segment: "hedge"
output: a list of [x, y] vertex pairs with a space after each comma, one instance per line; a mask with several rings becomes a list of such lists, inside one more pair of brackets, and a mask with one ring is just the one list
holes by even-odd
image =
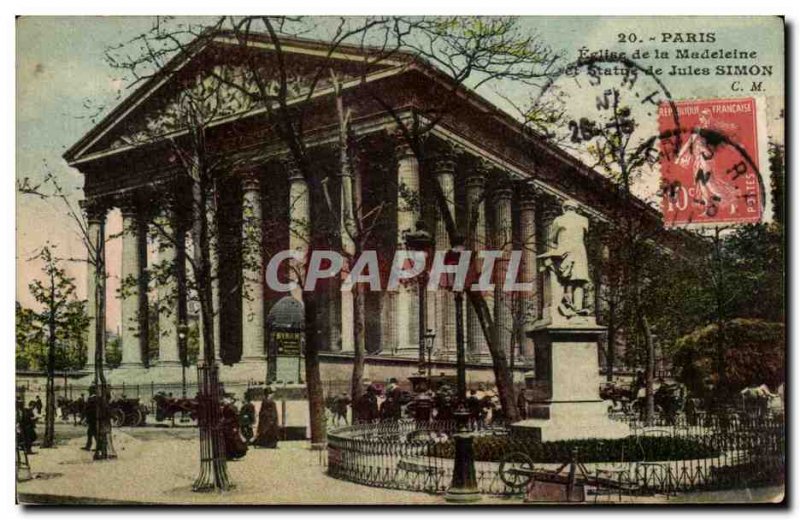
[[[524, 452], [536, 463], [562, 463], [571, 460], [573, 450], [577, 448], [578, 460], [585, 463], [602, 462], [686, 460], [709, 458], [719, 456], [721, 451], [693, 439], [676, 437], [639, 437], [632, 436], [619, 439], [595, 439], [542, 442], [510, 437], [476, 437], [473, 442], [475, 460], [499, 462], [504, 455], [513, 452]], [[454, 457], [454, 448], [452, 440], [434, 446], [431, 455], [446, 458]]]

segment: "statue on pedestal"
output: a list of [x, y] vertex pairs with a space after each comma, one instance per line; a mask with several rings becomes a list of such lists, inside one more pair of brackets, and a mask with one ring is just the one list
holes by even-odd
[[585, 241], [589, 226], [589, 220], [577, 212], [577, 204], [573, 201], [567, 200], [562, 203], [563, 214], [553, 220], [549, 237], [550, 249], [537, 257], [543, 260], [540, 270], [551, 270], [557, 281], [553, 286], [552, 302], [563, 317], [568, 318], [575, 316], [589, 316], [590, 310], [585, 303], [586, 286], [590, 280], [589, 275], [588, 258]]

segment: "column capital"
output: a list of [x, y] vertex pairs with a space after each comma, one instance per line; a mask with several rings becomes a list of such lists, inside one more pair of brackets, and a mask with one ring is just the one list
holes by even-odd
[[252, 171], [248, 171], [242, 175], [241, 179], [243, 191], [247, 192], [250, 191], [256, 191], [260, 190], [261, 181], [260, 177], [256, 172]]
[[287, 155], [281, 158], [280, 162], [288, 178], [291, 183], [298, 182], [305, 182], [305, 179], [303, 175], [301, 170], [294, 159], [291, 155]]
[[542, 189], [531, 182], [533, 181], [521, 181], [518, 185], [519, 201], [521, 209], [533, 209], [535, 206], [537, 201], [542, 195]]
[[513, 196], [513, 190], [506, 184], [500, 184], [493, 190], [492, 195], [493, 200], [498, 202], [501, 201], [510, 201]]
[[484, 175], [477, 171], [475, 171], [470, 173], [466, 180], [466, 187], [468, 191], [477, 190], [484, 190], [486, 183], [486, 179]]
[[397, 160], [401, 160], [415, 156], [405, 133], [399, 128], [397, 128], [391, 133], [395, 143], [395, 156]]
[[454, 155], [448, 151], [437, 155], [432, 162], [432, 171], [434, 175], [453, 175], [455, 172], [455, 164]]
[[109, 206], [105, 200], [99, 199], [92, 198], [88, 199], [79, 200], [79, 205], [86, 216], [88, 222], [93, 223], [101, 223], [105, 221]]
[[129, 191], [117, 195], [116, 202], [122, 213], [123, 217], [134, 217], [138, 215], [140, 207], [139, 200], [136, 192]]

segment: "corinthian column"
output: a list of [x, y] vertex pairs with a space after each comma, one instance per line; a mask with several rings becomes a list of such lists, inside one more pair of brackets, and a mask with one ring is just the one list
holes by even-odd
[[[435, 312], [436, 350], [441, 354], [455, 353], [456, 347], [455, 302], [451, 290], [438, 289], [435, 294]], [[455, 223], [455, 198], [454, 175], [454, 160], [446, 154], [435, 162], [433, 168], [433, 174], [447, 202], [447, 210]], [[438, 202], [436, 202], [435, 250], [444, 252], [450, 248], [450, 241], [447, 233], [445, 217], [442, 212]]]
[[[419, 164], [410, 147], [405, 142], [400, 142], [396, 150], [397, 156], [397, 176], [398, 192], [397, 215], [397, 250], [406, 248], [405, 239], [406, 233], [414, 231], [420, 218], [420, 191]], [[416, 331], [418, 311], [418, 287], [416, 283], [401, 285], [394, 297], [396, 301], [396, 324], [398, 348], [408, 350], [414, 349], [415, 355], [418, 348], [418, 329]]]
[[[84, 205], [87, 218], [87, 236], [90, 250], [88, 254], [89, 260], [87, 264], [87, 311], [89, 319], [87, 341], [87, 358], [86, 369], [91, 372], [94, 370], [96, 353], [98, 347], [97, 340], [98, 312], [101, 316], [105, 313], [98, 308], [97, 289], [104, 290], [104, 285], [103, 281], [105, 276], [104, 268], [99, 261], [104, 258], [104, 231], [106, 215], [106, 208], [95, 202], [88, 202]], [[104, 322], [101, 326], [101, 334], [105, 335], [105, 325]]]
[[299, 169], [290, 166], [289, 175], [290, 188], [289, 195], [289, 248], [296, 253], [298, 257], [305, 260], [294, 260], [290, 261], [289, 279], [297, 283], [298, 287], [292, 290], [292, 296], [297, 300], [302, 302], [302, 285], [304, 281], [305, 263], [310, 245], [311, 233], [310, 225], [311, 221], [309, 188], [306, 181]]
[[261, 361], [265, 359], [264, 338], [264, 289], [262, 281], [262, 253], [261, 249], [262, 231], [262, 214], [260, 182], [256, 174], [249, 174], [243, 180], [243, 201], [242, 206], [243, 216], [242, 231], [243, 235], [242, 240], [243, 267], [242, 278], [243, 287], [242, 296], [242, 361], [247, 362]]
[[[485, 183], [485, 173], [482, 168], [477, 168], [466, 180], [467, 198], [466, 205], [467, 225], [467, 247], [471, 250], [476, 252], [474, 257], [477, 261], [477, 251], [481, 250], [486, 248]], [[467, 303], [467, 356], [472, 361], [476, 361], [482, 356], [489, 355], [488, 346], [477, 314], [471, 304]]]
[[181, 295], [178, 289], [178, 260], [183, 256], [178, 254], [178, 250], [184, 243], [182, 233], [176, 232], [176, 213], [175, 209], [176, 201], [170, 196], [165, 203], [163, 220], [160, 224], [162, 236], [160, 240], [158, 255], [160, 261], [169, 269], [169, 274], [157, 288], [159, 311], [158, 320], [159, 338], [159, 366], [173, 366], [180, 365], [180, 340], [178, 335], [180, 311], [179, 304]]
[[493, 242], [495, 249], [503, 252], [502, 256], [496, 260], [494, 281], [495, 287], [494, 314], [496, 330], [495, 339], [499, 348], [508, 353], [511, 347], [511, 341], [513, 330], [512, 299], [510, 293], [504, 292], [504, 285], [510, 254], [513, 249], [512, 228], [512, 210], [511, 206], [512, 190], [504, 186], [495, 189], [493, 196], [494, 223]]
[[536, 256], [537, 252], [536, 245], [536, 193], [533, 187], [523, 187], [520, 197], [519, 215], [520, 239], [522, 254], [519, 278], [519, 283], [532, 283], [533, 291], [517, 294], [522, 304], [521, 313], [522, 322], [518, 326], [519, 342], [522, 347], [521, 357], [531, 359], [534, 353], [532, 340], [525, 332], [532, 326], [536, 316], [536, 273], [537, 265]]
[[147, 297], [139, 282], [143, 274], [140, 251], [140, 240], [144, 239], [141, 233], [141, 226], [139, 220], [138, 207], [131, 198], [126, 198], [121, 206], [123, 224], [121, 277], [126, 287], [122, 293], [121, 312], [121, 333], [122, 355], [121, 368], [143, 368], [143, 352], [147, 344], [147, 338], [140, 328], [140, 309], [142, 305], [140, 300]]

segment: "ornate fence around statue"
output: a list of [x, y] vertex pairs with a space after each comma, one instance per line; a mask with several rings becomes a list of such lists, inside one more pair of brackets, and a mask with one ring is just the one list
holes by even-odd
[[[328, 474], [333, 477], [375, 487], [411, 490], [432, 493], [444, 493], [452, 480], [453, 457], [444, 458], [436, 454], [436, 447], [449, 441], [457, 430], [455, 422], [439, 422], [435, 421], [420, 423], [410, 420], [354, 425], [338, 429], [328, 434]], [[478, 485], [482, 493], [502, 494], [511, 492], [499, 477], [496, 462], [476, 462], [475, 466]], [[503, 428], [493, 427], [482, 427], [475, 425], [474, 434], [481, 436], [506, 436], [508, 431]]]
[[[527, 439], [512, 438], [504, 428], [476, 429], [476, 477], [481, 493], [501, 495], [521, 493], [534, 475], [553, 471], [569, 459], [568, 453], [577, 445], [579, 460], [585, 461], [595, 501], [610, 496], [612, 500], [631, 494], [671, 494], [690, 491], [741, 488], [783, 483], [785, 468], [784, 422], [773, 418], [708, 416], [700, 423], [682, 418], [668, 425], [649, 427], [632, 424], [633, 443], [637, 446], [650, 446], [651, 458], [644, 456], [645, 450], [624, 452], [619, 459], [599, 462], [606, 447], [601, 441], [586, 440], [562, 446], [558, 443], [541, 444]], [[330, 476], [370, 486], [436, 493], [445, 492], [451, 480], [453, 463], [448, 446], [455, 428], [454, 423], [418, 423], [410, 421], [355, 425], [333, 430], [328, 437], [328, 472]], [[685, 451], [687, 445], [703, 447], [704, 456]]]

